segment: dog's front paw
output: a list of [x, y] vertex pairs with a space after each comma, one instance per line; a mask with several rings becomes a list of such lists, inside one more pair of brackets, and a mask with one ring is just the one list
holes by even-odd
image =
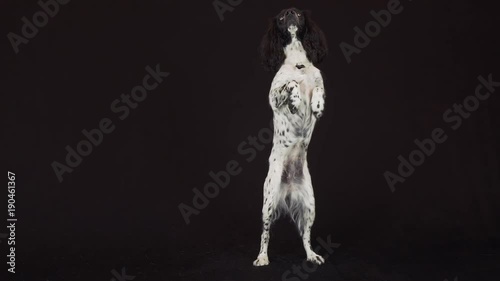
[[300, 92], [299, 85], [296, 81], [293, 80], [289, 82], [287, 86], [287, 90], [289, 94], [289, 101], [288, 105], [291, 113], [294, 114], [296, 113], [301, 102]]
[[253, 263], [254, 266], [264, 266], [269, 264], [269, 260], [267, 255], [262, 254], [261, 253]]
[[324, 103], [324, 90], [321, 88], [317, 87], [313, 89], [313, 92], [311, 102], [311, 108], [314, 115], [318, 120], [323, 114], [325, 101]]
[[309, 256], [308, 254], [307, 261], [308, 261], [312, 263], [320, 265], [324, 263], [325, 261], [323, 257], [313, 252]]

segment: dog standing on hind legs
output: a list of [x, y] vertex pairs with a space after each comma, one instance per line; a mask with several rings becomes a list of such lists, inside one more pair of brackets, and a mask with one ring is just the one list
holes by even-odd
[[316, 121], [320, 118], [323, 112], [325, 92], [321, 72], [313, 65], [322, 61], [327, 52], [327, 44], [323, 33], [311, 19], [309, 13], [293, 8], [283, 10], [271, 20], [269, 28], [261, 43], [261, 53], [264, 66], [271, 71], [277, 72], [272, 82], [269, 96], [269, 100], [273, 113], [274, 134], [272, 151], [269, 160], [269, 170], [264, 185], [264, 199], [262, 212], [263, 226], [260, 250], [257, 259], [252, 263], [256, 266], [262, 266], [270, 264], [267, 253], [270, 236], [269, 231], [272, 223], [281, 215], [288, 214], [295, 223], [302, 238], [308, 261], [318, 264], [324, 263], [324, 259], [312, 250], [310, 240], [311, 229], [315, 218], [315, 201], [312, 183], [307, 163], [307, 150]]

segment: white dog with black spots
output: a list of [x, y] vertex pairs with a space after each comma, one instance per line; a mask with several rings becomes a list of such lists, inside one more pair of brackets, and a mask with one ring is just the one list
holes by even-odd
[[264, 37], [261, 46], [264, 65], [269, 69], [277, 72], [272, 82], [269, 97], [269, 102], [273, 111], [274, 134], [272, 151], [269, 160], [269, 170], [264, 185], [262, 216], [263, 222], [260, 251], [257, 258], [253, 264], [257, 266], [269, 265], [268, 248], [270, 236], [269, 231], [272, 224], [280, 215], [288, 214], [295, 223], [302, 238], [308, 261], [318, 264], [324, 263], [324, 259], [312, 250], [310, 241], [311, 229], [315, 219], [315, 202], [313, 188], [307, 162], [307, 151], [316, 122], [322, 116], [325, 104], [325, 92], [321, 71], [313, 65], [320, 62], [327, 53], [326, 41], [322, 32], [311, 20], [309, 14], [293, 8], [282, 11], [272, 20], [268, 31]]

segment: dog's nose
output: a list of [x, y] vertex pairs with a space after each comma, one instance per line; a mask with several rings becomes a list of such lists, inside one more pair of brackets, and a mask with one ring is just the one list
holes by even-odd
[[295, 13], [296, 12], [292, 9], [290, 9], [286, 11], [286, 15], [288, 16], [289, 15], [294, 15]]

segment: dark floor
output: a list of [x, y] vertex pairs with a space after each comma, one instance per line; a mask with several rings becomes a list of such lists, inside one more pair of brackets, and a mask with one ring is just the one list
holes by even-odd
[[[228, 237], [210, 245], [181, 245], [176, 249], [142, 247], [131, 249], [105, 249], [96, 250], [88, 248], [68, 247], [56, 249], [47, 248], [30, 254], [18, 266], [20, 280], [76, 281], [81, 280], [112, 280], [116, 274], [124, 273], [127, 277], [115, 278], [116, 281], [135, 280], [150, 280], [154, 281], [169, 280], [214, 280], [227, 281], [254, 280], [258, 281], [271, 280], [334, 280], [345, 281], [349, 280], [384, 281], [433, 281], [454, 280], [489, 281], [500, 280], [500, 252], [497, 244], [490, 241], [479, 245], [466, 242], [447, 245], [415, 247], [396, 241], [355, 241], [344, 243], [331, 235], [331, 242], [339, 244], [332, 254], [326, 258], [325, 264], [315, 268], [312, 264], [304, 263], [305, 255], [299, 237], [288, 233], [291, 228], [279, 224], [273, 232], [269, 251], [270, 265], [258, 268], [251, 265], [258, 252], [258, 239], [249, 239], [249, 234], [232, 232]], [[318, 252], [323, 255], [328, 253], [323, 249]], [[314, 247], [319, 242], [313, 242]]]

